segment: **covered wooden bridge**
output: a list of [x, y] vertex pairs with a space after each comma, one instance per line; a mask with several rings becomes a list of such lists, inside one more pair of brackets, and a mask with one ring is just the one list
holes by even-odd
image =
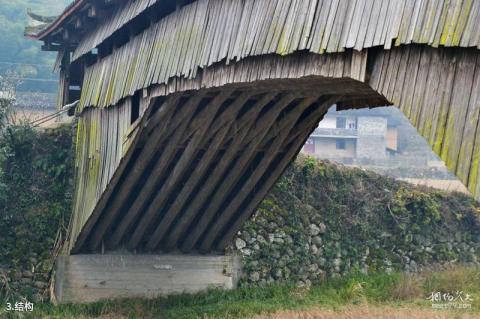
[[437, 153], [475, 195], [480, 199], [480, 26], [480, 0], [123, 0], [76, 0], [57, 18], [32, 17], [44, 22], [27, 30], [30, 37], [43, 41], [45, 50], [59, 51], [56, 66], [61, 78], [59, 106], [80, 99], [76, 112], [78, 120], [74, 210], [68, 247], [73, 253], [125, 248], [138, 251], [222, 251], [295, 156], [331, 105], [346, 108], [372, 107], [393, 104], [399, 106]]

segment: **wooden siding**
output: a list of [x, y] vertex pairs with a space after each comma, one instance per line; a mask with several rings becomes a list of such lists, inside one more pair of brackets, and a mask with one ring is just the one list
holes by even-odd
[[446, 164], [468, 188], [470, 192], [480, 199], [479, 153], [480, 131], [479, 127], [480, 97], [480, 51], [474, 49], [444, 48], [436, 49], [425, 46], [412, 45], [387, 51], [381, 51], [375, 59], [370, 83], [374, 89], [383, 94], [394, 104], [398, 106]]
[[[441, 1], [435, 0], [424, 1], [410, 0], [305, 0], [301, 1], [281, 0], [199, 0], [167, 16], [144, 31], [95, 65], [87, 68], [81, 106], [107, 106], [116, 104], [120, 99], [153, 84], [167, 83], [173, 77], [195, 78], [199, 68], [204, 68], [220, 61], [227, 64], [231, 61], [237, 61], [249, 56], [272, 54], [288, 55], [300, 50], [318, 53], [342, 52], [349, 48], [362, 49], [380, 45], [389, 50], [393, 41], [395, 45], [418, 43], [434, 46], [471, 46], [480, 47], [480, 34], [479, 21], [480, 1], [464, 0]], [[103, 24], [99, 29], [84, 38], [78, 47], [79, 52], [86, 52], [133, 16], [139, 13], [138, 9], [123, 12], [120, 8], [121, 14], [115, 14], [110, 24]], [[138, 8], [147, 7], [152, 1], [133, 1]]]
[[[183, 9], [188, 12], [178, 12], [173, 15], [181, 15], [193, 11], [212, 18], [214, 14], [224, 18], [208, 20], [205, 30], [220, 28], [229, 38], [235, 30], [248, 30], [250, 41], [236, 51], [228, 55], [229, 59], [242, 56], [246, 52], [252, 55], [275, 53], [283, 54], [305, 49], [315, 53], [330, 52], [341, 52], [348, 48], [362, 49], [380, 45], [390, 50], [392, 44], [396, 46], [409, 43], [426, 44], [436, 47], [440, 45], [469, 47], [480, 46], [480, 40], [478, 27], [480, 2], [473, 0], [346, 0], [293, 0], [251, 0], [241, 2], [237, 0], [200, 0]], [[158, 0], [131, 0], [119, 7], [95, 29], [85, 35], [74, 52], [73, 59], [77, 59], [99, 45], [114, 33], [136, 17], [147, 8], [158, 2]], [[208, 34], [200, 34], [201, 38], [208, 39]], [[271, 39], [276, 39], [273, 43], [265, 43]], [[255, 42], [260, 45], [251, 50]], [[212, 29], [207, 24], [214, 24]], [[236, 39], [231, 42], [236, 44]]]
[[[280, 119], [263, 127], [267, 135], [255, 142], [230, 146], [230, 122], [220, 131], [215, 122], [213, 131], [203, 131], [193, 113], [202, 113], [200, 103], [208, 95], [221, 96], [240, 108], [244, 94], [264, 96], [267, 92], [274, 94], [270, 101], [281, 109], [286, 107], [277, 99], [281, 94], [294, 94], [305, 102], [309, 98], [334, 97], [330, 102], [344, 106], [359, 107], [384, 105], [389, 102], [371, 89], [376, 90], [398, 105], [419, 131], [476, 196], [480, 199], [479, 54], [480, 32], [478, 26], [480, 1], [462, 1], [296, 0], [244, 0], [199, 0], [170, 14], [86, 69], [80, 105], [79, 141], [77, 147], [77, 184], [74, 217], [70, 245], [76, 251], [96, 251], [104, 242], [107, 248], [127, 247], [151, 250], [180, 248], [184, 251], [222, 249], [252, 212], [298, 150], [301, 143], [323, 115], [325, 109], [285, 130], [290, 134], [277, 142], [266, 137], [279, 133]], [[205, 181], [208, 163], [216, 161], [217, 151], [231, 162], [243, 152], [247, 154], [231, 177], [223, 166], [197, 198], [190, 196]], [[132, 128], [123, 106], [130, 109], [132, 96], [142, 93], [141, 111], [147, 113]], [[267, 158], [252, 169], [249, 165], [259, 154], [257, 147], [284, 156]], [[102, 34], [91, 43], [102, 41], [116, 28], [101, 27]], [[198, 164], [198, 176], [193, 174], [190, 180], [184, 178], [191, 168], [186, 163]], [[122, 124], [108, 124], [109, 112], [116, 113]], [[213, 198], [216, 189], [226, 189], [228, 194]], [[223, 101], [209, 105], [213, 116]], [[118, 12], [118, 26], [130, 21]], [[205, 163], [200, 164], [205, 151], [212, 152]], [[242, 126], [248, 127], [257, 121], [254, 116]], [[246, 177], [252, 178], [246, 185], [236, 185]], [[208, 207], [202, 200], [206, 198], [212, 199]], [[468, 47], [473, 48], [445, 48], [445, 46]], [[118, 152], [112, 158], [109, 149]], [[277, 170], [270, 165], [274, 162], [279, 165]], [[240, 190], [237, 197], [232, 192]]]
[[60, 109], [67, 103], [64, 102], [66, 102], [65, 98], [66, 90], [68, 90], [67, 83], [66, 73], [64, 70], [60, 70], [59, 76], [59, 80], [57, 96], [56, 103], [57, 108]]
[[130, 100], [128, 99], [123, 103], [114, 108], [102, 110], [93, 108], [86, 110], [78, 120], [76, 144], [75, 192], [73, 212], [73, 216], [70, 233], [71, 238], [76, 238], [99, 199], [117, 168], [120, 161], [124, 154], [123, 143], [130, 126], [131, 112]]
[[81, 56], [89, 52], [100, 44], [113, 34], [116, 31], [120, 29], [148, 8], [158, 2], [160, 0], [129, 0], [123, 5], [117, 6], [107, 19], [102, 19], [96, 27], [89, 30], [85, 36], [83, 36], [81, 41], [73, 53], [72, 59], [75, 60]]

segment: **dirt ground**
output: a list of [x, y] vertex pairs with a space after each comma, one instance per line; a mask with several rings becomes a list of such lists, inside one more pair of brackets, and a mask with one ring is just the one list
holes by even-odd
[[401, 308], [397, 307], [393, 308], [366, 306], [353, 306], [337, 311], [333, 310], [313, 309], [302, 311], [282, 311], [272, 314], [267, 314], [254, 317], [254, 319], [479, 319], [480, 317], [478, 314], [471, 314], [451, 312], [445, 310], [425, 309], [416, 308], [416, 309]]

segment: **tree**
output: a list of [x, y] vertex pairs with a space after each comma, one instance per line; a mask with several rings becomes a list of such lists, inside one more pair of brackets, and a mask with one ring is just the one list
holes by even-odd
[[55, 90], [56, 84], [46, 85], [50, 83], [38, 79], [46, 79], [51, 80], [57, 77], [52, 74], [52, 68], [56, 54], [49, 52], [42, 52], [40, 48], [42, 44], [38, 41], [32, 41], [24, 37], [24, 29], [29, 22], [26, 9], [31, 8], [33, 12], [50, 16], [61, 13], [71, 0], [17, 0], [13, 1], [5, 0], [0, 0], [0, 34], [0, 74], [4, 74], [8, 70], [14, 70], [24, 77], [35, 78], [35, 81], [25, 81], [24, 89], [31, 90], [38, 90], [42, 89]]
[[13, 103], [15, 100], [15, 95], [16, 89], [21, 82], [20, 76], [16, 73], [12, 71], [8, 71], [4, 76], [0, 75], [0, 130], [3, 130], [8, 123], [8, 115], [10, 114]]

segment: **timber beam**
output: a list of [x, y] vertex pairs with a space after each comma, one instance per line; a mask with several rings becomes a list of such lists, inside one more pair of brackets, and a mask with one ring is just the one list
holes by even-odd
[[330, 80], [320, 77], [303, 78], [228, 85], [224, 87], [185, 92], [165, 97], [150, 97], [150, 107], [137, 126], [138, 132], [132, 146], [124, 158], [75, 243], [73, 252], [91, 252], [126, 248], [131, 251], [158, 251], [208, 252], [223, 248], [245, 219], [252, 214], [263, 197], [294, 157], [302, 143], [331, 105], [351, 98], [368, 99], [372, 92], [357, 81], [344, 79]]

